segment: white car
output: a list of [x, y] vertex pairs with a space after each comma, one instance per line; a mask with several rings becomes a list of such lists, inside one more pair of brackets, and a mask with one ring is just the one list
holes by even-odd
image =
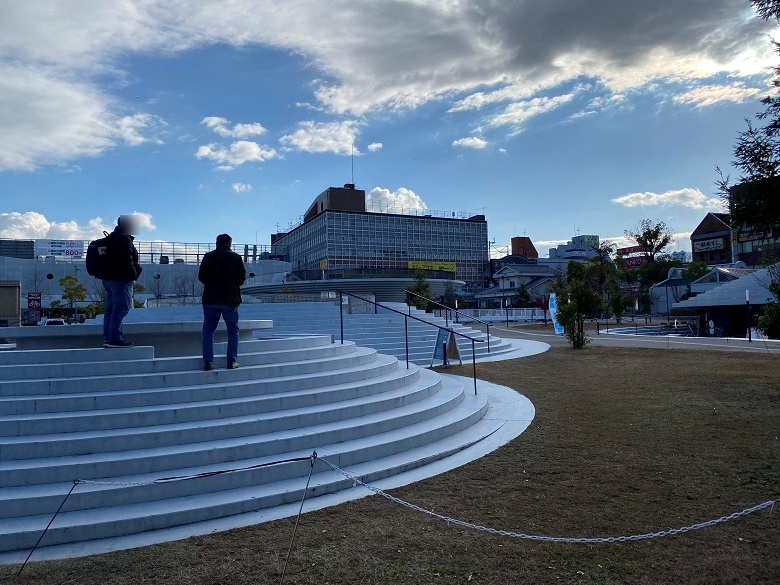
[[59, 318], [48, 318], [44, 324], [44, 325], [49, 326], [64, 325], [66, 324], [64, 320], [65, 319]]

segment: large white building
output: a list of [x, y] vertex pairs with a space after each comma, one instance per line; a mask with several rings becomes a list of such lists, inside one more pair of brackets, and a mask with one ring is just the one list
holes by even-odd
[[272, 235], [272, 253], [286, 254], [295, 276], [306, 281], [386, 276], [411, 277], [417, 269], [424, 271], [427, 277], [463, 281], [467, 289], [476, 290], [486, 286], [489, 276], [489, 260], [487, 223], [483, 214], [464, 218], [434, 214], [429, 211], [420, 211], [420, 215], [366, 212], [365, 192], [348, 183], [342, 188], [331, 187], [318, 196], [305, 214], [303, 223], [287, 233]]

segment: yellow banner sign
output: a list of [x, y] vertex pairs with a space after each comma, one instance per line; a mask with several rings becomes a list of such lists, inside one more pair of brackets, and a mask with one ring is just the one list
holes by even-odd
[[327, 258], [325, 259], [320, 260], [320, 269], [325, 270], [328, 268], [328, 262]]
[[408, 268], [414, 270], [433, 270], [451, 272], [456, 272], [456, 262], [438, 261], [414, 261], [410, 260], [408, 263]]

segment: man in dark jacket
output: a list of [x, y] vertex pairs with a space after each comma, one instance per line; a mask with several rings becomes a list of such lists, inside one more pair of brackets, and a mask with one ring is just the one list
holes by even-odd
[[239, 321], [238, 308], [242, 301], [240, 287], [245, 281], [246, 273], [242, 258], [231, 250], [232, 238], [227, 234], [220, 234], [216, 239], [216, 249], [205, 254], [200, 265], [198, 277], [199, 281], [204, 284], [202, 299], [204, 318], [202, 336], [204, 367], [207, 371], [213, 369], [213, 336], [221, 317], [227, 325], [228, 337], [226, 356], [228, 369], [238, 368], [237, 355], [239, 335], [238, 319]]
[[108, 245], [110, 261], [110, 271], [109, 278], [102, 280], [105, 292], [104, 311], [104, 325], [103, 329], [104, 347], [132, 347], [132, 343], [123, 338], [122, 322], [132, 306], [133, 284], [141, 273], [142, 269], [139, 263], [138, 253], [133, 242], [133, 233], [138, 233], [139, 223], [136, 217], [131, 215], [123, 215], [118, 218], [117, 226], [108, 237]]

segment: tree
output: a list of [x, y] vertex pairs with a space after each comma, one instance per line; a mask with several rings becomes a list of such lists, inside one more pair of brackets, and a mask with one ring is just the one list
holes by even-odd
[[95, 314], [103, 313], [105, 305], [105, 298], [106, 294], [105, 289], [101, 280], [92, 277], [88, 293], [88, 297], [94, 310]]
[[62, 297], [67, 303], [69, 311], [69, 318], [74, 309], [76, 301], [86, 301], [87, 290], [78, 280], [74, 275], [67, 275], [59, 279], [59, 283], [63, 290]]
[[584, 330], [584, 318], [597, 316], [601, 308], [601, 301], [588, 279], [586, 266], [572, 260], [568, 265], [564, 285], [556, 287], [558, 306], [556, 317], [564, 327], [566, 336], [574, 349], [583, 349], [589, 341]]
[[425, 274], [421, 271], [417, 270], [414, 275], [415, 281], [413, 285], [408, 290], [417, 295], [409, 295], [411, 298], [410, 303], [420, 310], [427, 310], [428, 306], [428, 301], [432, 296], [430, 285], [425, 278]]
[[[767, 231], [780, 225], [780, 120], [780, 91], [761, 100], [764, 110], [756, 115], [758, 126], [746, 119], [747, 129], [739, 133], [733, 152], [735, 159], [731, 164], [740, 171], [738, 185], [731, 185], [729, 176], [724, 177], [720, 169], [715, 167], [720, 179], [716, 181], [719, 193], [729, 209], [733, 227], [750, 227], [759, 231]], [[780, 3], [776, 0], [750, 0], [761, 19], [780, 21]], [[774, 67], [776, 77], [771, 84], [776, 88], [780, 88], [780, 67]], [[780, 43], [773, 41], [776, 49], [780, 53]]]
[[639, 222], [637, 227], [632, 230], [625, 230], [625, 235], [634, 241], [645, 250], [643, 252], [650, 263], [654, 262], [657, 255], [662, 254], [666, 247], [671, 243], [672, 237], [670, 230], [663, 221], [658, 221], [654, 224], [650, 219], [644, 219]]
[[444, 283], [444, 292], [442, 298], [442, 304], [450, 308], [455, 308], [456, 302], [461, 299], [455, 292], [453, 282], [449, 280]]
[[173, 290], [181, 305], [187, 305], [189, 297], [197, 298], [202, 292], [202, 285], [197, 279], [195, 275], [189, 272], [185, 272], [173, 279]]
[[708, 273], [710, 269], [705, 262], [697, 261], [691, 263], [681, 271], [681, 277], [690, 281], [695, 281]]
[[757, 328], [770, 339], [780, 339], [780, 281], [775, 280], [769, 284], [769, 291], [775, 296], [775, 300], [770, 301], [766, 304], [762, 315], [757, 319]]
[[532, 301], [531, 296], [524, 284], [520, 284], [520, 286], [516, 290], [515, 297], [515, 304], [517, 307], [524, 308], [531, 307], [534, 305]]
[[153, 276], [152, 287], [152, 292], [157, 300], [161, 299], [164, 293], [166, 280], [164, 276], [158, 273]]
[[616, 246], [612, 242], [604, 241], [597, 247], [592, 247], [596, 254], [596, 256], [590, 259], [587, 271], [588, 276], [591, 281], [594, 288], [599, 295], [604, 306], [608, 305], [609, 284], [617, 279], [617, 269], [612, 259]]
[[616, 279], [609, 283], [608, 288], [609, 299], [607, 305], [614, 317], [617, 323], [620, 323], [625, 309], [632, 305], [632, 299], [629, 294], [625, 294], [621, 291], [619, 281]]
[[146, 290], [142, 284], [136, 282], [133, 285], [133, 292], [132, 290], [133, 298], [133, 304], [134, 308], [144, 308], [144, 303], [135, 299], [135, 294], [144, 294]]

